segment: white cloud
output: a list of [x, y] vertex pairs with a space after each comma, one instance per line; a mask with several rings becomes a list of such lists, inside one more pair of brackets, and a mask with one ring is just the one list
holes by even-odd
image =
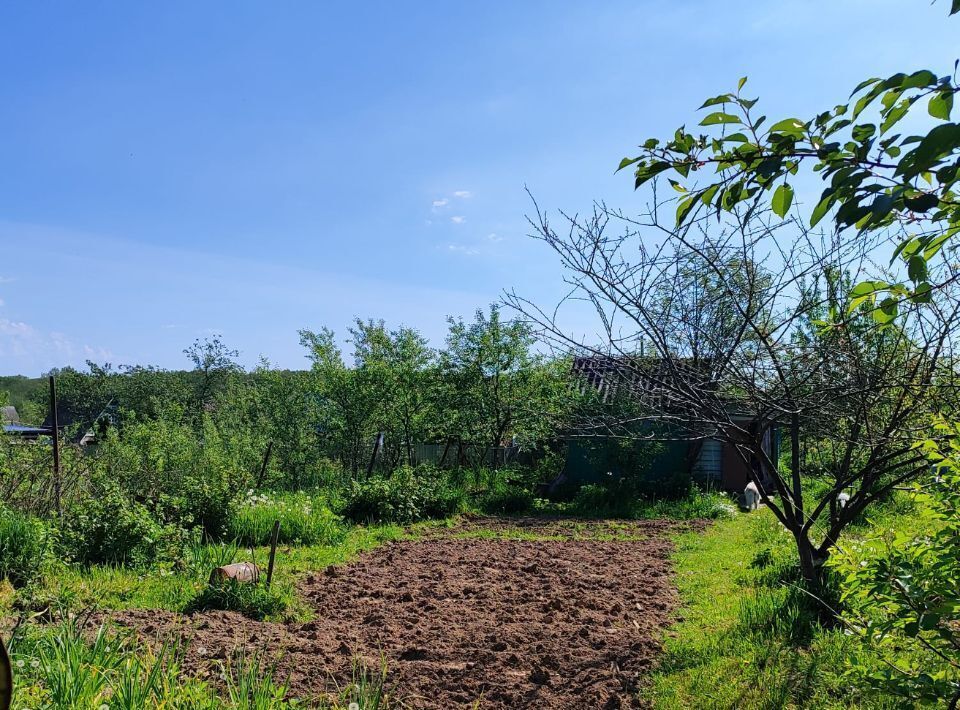
[[452, 243], [448, 245], [448, 249], [450, 252], [459, 253], [468, 256], [475, 256], [480, 253], [478, 249], [464, 245]]
[[15, 279], [11, 277], [0, 276], [0, 284], [11, 283], [12, 283], [16, 280]]
[[466, 222], [466, 218], [464, 216], [456, 215], [457, 216], [453, 216], [449, 219], [455, 224], [462, 224]]
[[473, 196], [473, 192], [466, 190], [458, 190], [453, 193], [454, 197], [463, 199], [467, 199]]
[[66, 334], [58, 331], [43, 332], [25, 322], [0, 318], [0, 355], [33, 362], [42, 370], [76, 363], [78, 359], [88, 359], [111, 360], [114, 356], [110, 350], [85, 344], [79, 345]]
[[503, 237], [495, 233], [491, 233], [487, 235], [487, 240], [493, 242], [498, 242], [503, 240]]
[[432, 205], [434, 209], [440, 208], [446, 206], [449, 202], [449, 200], [445, 198], [433, 200]]

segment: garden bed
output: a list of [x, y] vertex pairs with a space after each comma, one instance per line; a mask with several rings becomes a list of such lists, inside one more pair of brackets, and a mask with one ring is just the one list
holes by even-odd
[[673, 548], [667, 535], [677, 531], [677, 522], [655, 521], [603, 523], [527, 520], [496, 523], [472, 520], [462, 527], [383, 545], [351, 563], [307, 576], [299, 589], [316, 616], [309, 623], [258, 623], [229, 612], [209, 612], [185, 617], [170, 612], [130, 611], [109, 614], [116, 623], [135, 628], [143, 638], [178, 637], [185, 641], [184, 669], [216, 682], [220, 666], [239, 647], [264, 652], [277, 661], [279, 678], [289, 678], [293, 696], [309, 699], [334, 694], [354, 681], [358, 660], [376, 675], [385, 662], [390, 699], [413, 707], [448, 708], [478, 704], [482, 707], [629, 707], [637, 704], [636, 694], [660, 649], [659, 641], [677, 603], [669, 557]]

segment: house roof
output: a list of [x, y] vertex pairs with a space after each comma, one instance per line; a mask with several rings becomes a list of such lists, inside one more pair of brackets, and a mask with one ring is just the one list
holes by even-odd
[[3, 425], [3, 429], [4, 433], [23, 435], [43, 435], [50, 434], [51, 430], [46, 427], [37, 427], [20, 424], [7, 424]]
[[745, 402], [722, 392], [720, 384], [712, 371], [710, 361], [687, 358], [670, 358], [592, 355], [575, 358], [572, 370], [584, 385], [597, 391], [603, 402], [610, 402], [619, 396], [662, 413], [688, 409], [691, 401], [710, 402], [726, 411], [729, 416], [750, 418], [757, 415]]

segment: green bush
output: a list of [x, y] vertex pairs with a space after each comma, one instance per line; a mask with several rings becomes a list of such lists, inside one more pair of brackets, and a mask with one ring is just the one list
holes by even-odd
[[479, 501], [479, 506], [482, 511], [489, 514], [515, 515], [529, 512], [534, 507], [535, 497], [531, 492], [523, 488], [512, 486], [499, 486], [482, 495]]
[[294, 494], [256, 494], [250, 489], [243, 499], [235, 503], [228, 527], [228, 536], [244, 546], [269, 544], [274, 521], [280, 520], [279, 541], [287, 543], [334, 545], [342, 541], [346, 533], [340, 517], [336, 515], [318, 499], [302, 493]]
[[352, 481], [347, 492], [343, 515], [355, 522], [411, 522], [419, 518], [420, 512], [413, 489], [401, 481], [383, 477], [376, 477], [363, 481]]
[[353, 481], [347, 491], [343, 514], [354, 522], [388, 522], [409, 523], [424, 519], [449, 517], [465, 509], [467, 500], [466, 492], [463, 487], [454, 483], [446, 473], [429, 466], [422, 466], [415, 469], [401, 468], [388, 477], [375, 477], [362, 481]]
[[47, 557], [49, 537], [47, 529], [40, 520], [16, 512], [0, 506], [0, 580], [5, 578], [15, 587], [25, 586], [39, 577], [42, 566]]
[[673, 497], [658, 499], [641, 495], [627, 480], [614, 482], [605, 485], [595, 484], [582, 486], [570, 503], [571, 512], [583, 517], [600, 518], [614, 517], [635, 519], [665, 517], [680, 519], [706, 518], [715, 519], [729, 517], [737, 511], [726, 496], [718, 493], [709, 493], [688, 486], [686, 496], [679, 498]]
[[67, 557], [82, 564], [144, 562], [151, 561], [162, 545], [165, 532], [145, 506], [132, 500], [115, 485], [103, 485], [97, 495], [86, 500], [75, 503], [66, 514], [60, 533], [60, 542]]

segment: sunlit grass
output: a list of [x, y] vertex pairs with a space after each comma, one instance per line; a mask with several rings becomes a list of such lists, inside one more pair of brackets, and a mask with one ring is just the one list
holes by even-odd
[[[206, 590], [210, 573], [216, 566], [239, 560], [257, 563], [265, 572], [270, 550], [265, 546], [245, 548], [230, 544], [208, 544], [189, 550], [185, 560], [163, 563], [153, 567], [93, 566], [87, 567], [59, 564], [48, 570], [42, 585], [31, 591], [26, 604], [39, 610], [45, 606], [77, 610], [93, 609], [116, 610], [141, 608], [183, 611]], [[371, 549], [384, 541], [401, 537], [405, 532], [398, 526], [352, 527], [339, 544], [319, 545], [280, 545], [277, 552], [274, 585], [285, 600], [282, 611], [274, 609], [264, 616], [269, 619], [308, 619], [311, 611], [300, 602], [294, 591], [297, 582], [306, 573], [349, 561], [362, 552]]]
[[892, 708], [898, 703], [858, 691], [844, 673], [850, 659], [863, 651], [856, 639], [838, 629], [825, 629], [816, 622], [810, 599], [795, 585], [794, 549], [791, 538], [768, 510], [719, 521], [705, 532], [680, 535], [675, 556], [677, 583], [684, 603], [681, 620], [673, 626], [665, 639], [665, 651], [644, 695], [659, 708]]

